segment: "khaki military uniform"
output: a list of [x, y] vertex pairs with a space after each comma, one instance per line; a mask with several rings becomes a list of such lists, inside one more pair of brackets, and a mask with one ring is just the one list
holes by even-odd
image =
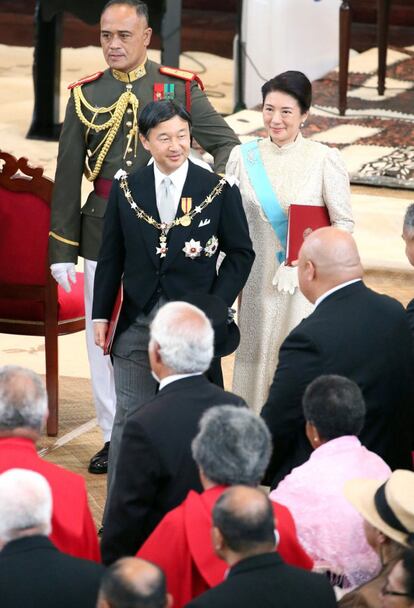
[[[134, 119], [145, 105], [154, 99], [154, 90], [161, 89], [163, 84], [173, 84], [171, 96], [186, 105], [186, 87], [191, 96], [191, 113], [193, 125], [193, 135], [203, 148], [213, 155], [216, 172], [224, 171], [231, 149], [240, 142], [224, 120], [214, 109], [195, 80], [191, 81], [161, 73], [159, 64], [147, 60], [145, 64], [128, 74], [109, 69], [78, 83], [73, 89], [67, 108], [60, 140], [51, 217], [50, 262], [76, 262], [78, 254], [90, 260], [96, 260], [98, 255], [107, 200], [92, 191], [81, 211], [81, 193], [80, 186], [83, 173], [92, 181], [97, 177], [111, 180], [118, 169], [124, 169], [129, 173], [147, 164], [150, 157], [139, 141]], [[120, 115], [120, 124], [111, 142], [110, 126], [97, 131], [82, 122], [82, 117], [95, 125], [105, 125], [117, 111], [115, 104], [129, 89], [138, 102], [136, 109], [131, 101], [118, 111]], [[98, 159], [101, 153], [103, 157], [102, 162]], [[85, 159], [88, 165], [85, 171]]]

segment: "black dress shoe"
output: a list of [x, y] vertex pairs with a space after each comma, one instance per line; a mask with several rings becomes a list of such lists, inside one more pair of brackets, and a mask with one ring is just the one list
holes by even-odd
[[107, 473], [108, 467], [108, 458], [110, 443], [109, 441], [104, 444], [103, 448], [96, 453], [91, 459], [88, 468], [88, 472], [95, 474], [102, 474]]

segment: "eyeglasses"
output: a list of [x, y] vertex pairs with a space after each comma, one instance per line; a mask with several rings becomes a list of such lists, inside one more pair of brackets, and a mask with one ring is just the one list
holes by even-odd
[[410, 597], [410, 594], [405, 592], [400, 592], [389, 589], [387, 581], [381, 589], [381, 594], [384, 596], [391, 596], [406, 597]]

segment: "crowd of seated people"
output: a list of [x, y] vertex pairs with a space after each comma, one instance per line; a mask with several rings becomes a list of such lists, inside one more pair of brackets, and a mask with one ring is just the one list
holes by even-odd
[[[34, 449], [47, 417], [46, 391], [40, 378], [32, 371], [14, 366], [0, 367], [0, 583], [2, 607], [39, 606], [66, 605], [96, 608], [145, 608], [255, 606], [406, 608], [414, 607], [414, 474], [410, 461], [413, 444], [413, 356], [408, 315], [398, 302], [369, 290], [363, 283], [358, 254], [351, 235], [329, 228], [313, 232], [299, 256], [300, 287], [316, 304], [316, 310], [286, 338], [263, 417], [259, 417], [235, 397], [229, 405], [227, 392], [212, 392], [212, 400], [195, 417], [176, 471], [188, 469], [190, 459], [201, 480], [174, 508], [165, 509], [166, 513], [132, 557], [127, 551], [106, 569], [100, 563], [98, 538], [88, 505], [85, 484], [79, 476], [41, 459]], [[287, 365], [306, 358], [308, 379], [326, 363], [326, 374], [316, 374], [305, 387], [299, 386], [300, 409], [292, 402], [282, 421], [288, 433], [283, 440], [275, 424], [279, 403], [274, 397], [282, 388]], [[343, 310], [351, 306], [356, 325], [371, 312], [375, 320], [359, 336], [366, 359], [355, 356], [354, 330], [343, 331], [340, 319], [327, 314], [332, 297]], [[157, 496], [162, 496], [164, 457], [160, 447], [156, 463]], [[289, 457], [289, 436], [296, 451], [274, 475], [278, 447]], [[173, 376], [165, 385], [188, 381], [199, 373], [177, 375], [172, 364], [164, 377]], [[331, 326], [331, 345], [317, 338], [321, 322]], [[285, 468], [286, 472], [269, 494], [259, 484], [276, 479]], [[376, 402], [373, 382], [380, 377], [383, 394]], [[195, 315], [193, 305], [180, 303], [180, 314]], [[347, 363], [335, 368], [335, 349]], [[181, 431], [170, 424], [165, 439]], [[139, 498], [145, 505], [145, 484]], [[163, 318], [162, 307], [153, 321]], [[403, 234], [408, 238], [407, 217]], [[370, 424], [376, 416], [375, 432]]]

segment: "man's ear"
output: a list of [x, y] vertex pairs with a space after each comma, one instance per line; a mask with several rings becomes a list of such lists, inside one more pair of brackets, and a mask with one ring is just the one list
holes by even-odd
[[147, 46], [150, 44], [151, 40], [152, 32], [153, 32], [152, 28], [149, 27], [145, 29], [144, 34], [144, 45]]
[[219, 529], [217, 527], [213, 526], [211, 530], [211, 537], [214, 550], [218, 555], [221, 555], [221, 552], [225, 544], [223, 536]]
[[160, 351], [160, 346], [158, 342], [154, 341], [154, 353], [155, 359], [157, 363], [162, 363], [162, 359]]
[[149, 348], [153, 357], [154, 357], [156, 363], [160, 363], [162, 362], [162, 358], [160, 352], [160, 346], [158, 342], [154, 340], [150, 340], [150, 343]]
[[143, 135], [140, 132], [139, 137], [143, 147], [148, 151], [150, 151], [148, 139]]
[[316, 277], [316, 269], [312, 261], [311, 260], [307, 260], [305, 268], [305, 273], [308, 280], [309, 281], [313, 281]]

